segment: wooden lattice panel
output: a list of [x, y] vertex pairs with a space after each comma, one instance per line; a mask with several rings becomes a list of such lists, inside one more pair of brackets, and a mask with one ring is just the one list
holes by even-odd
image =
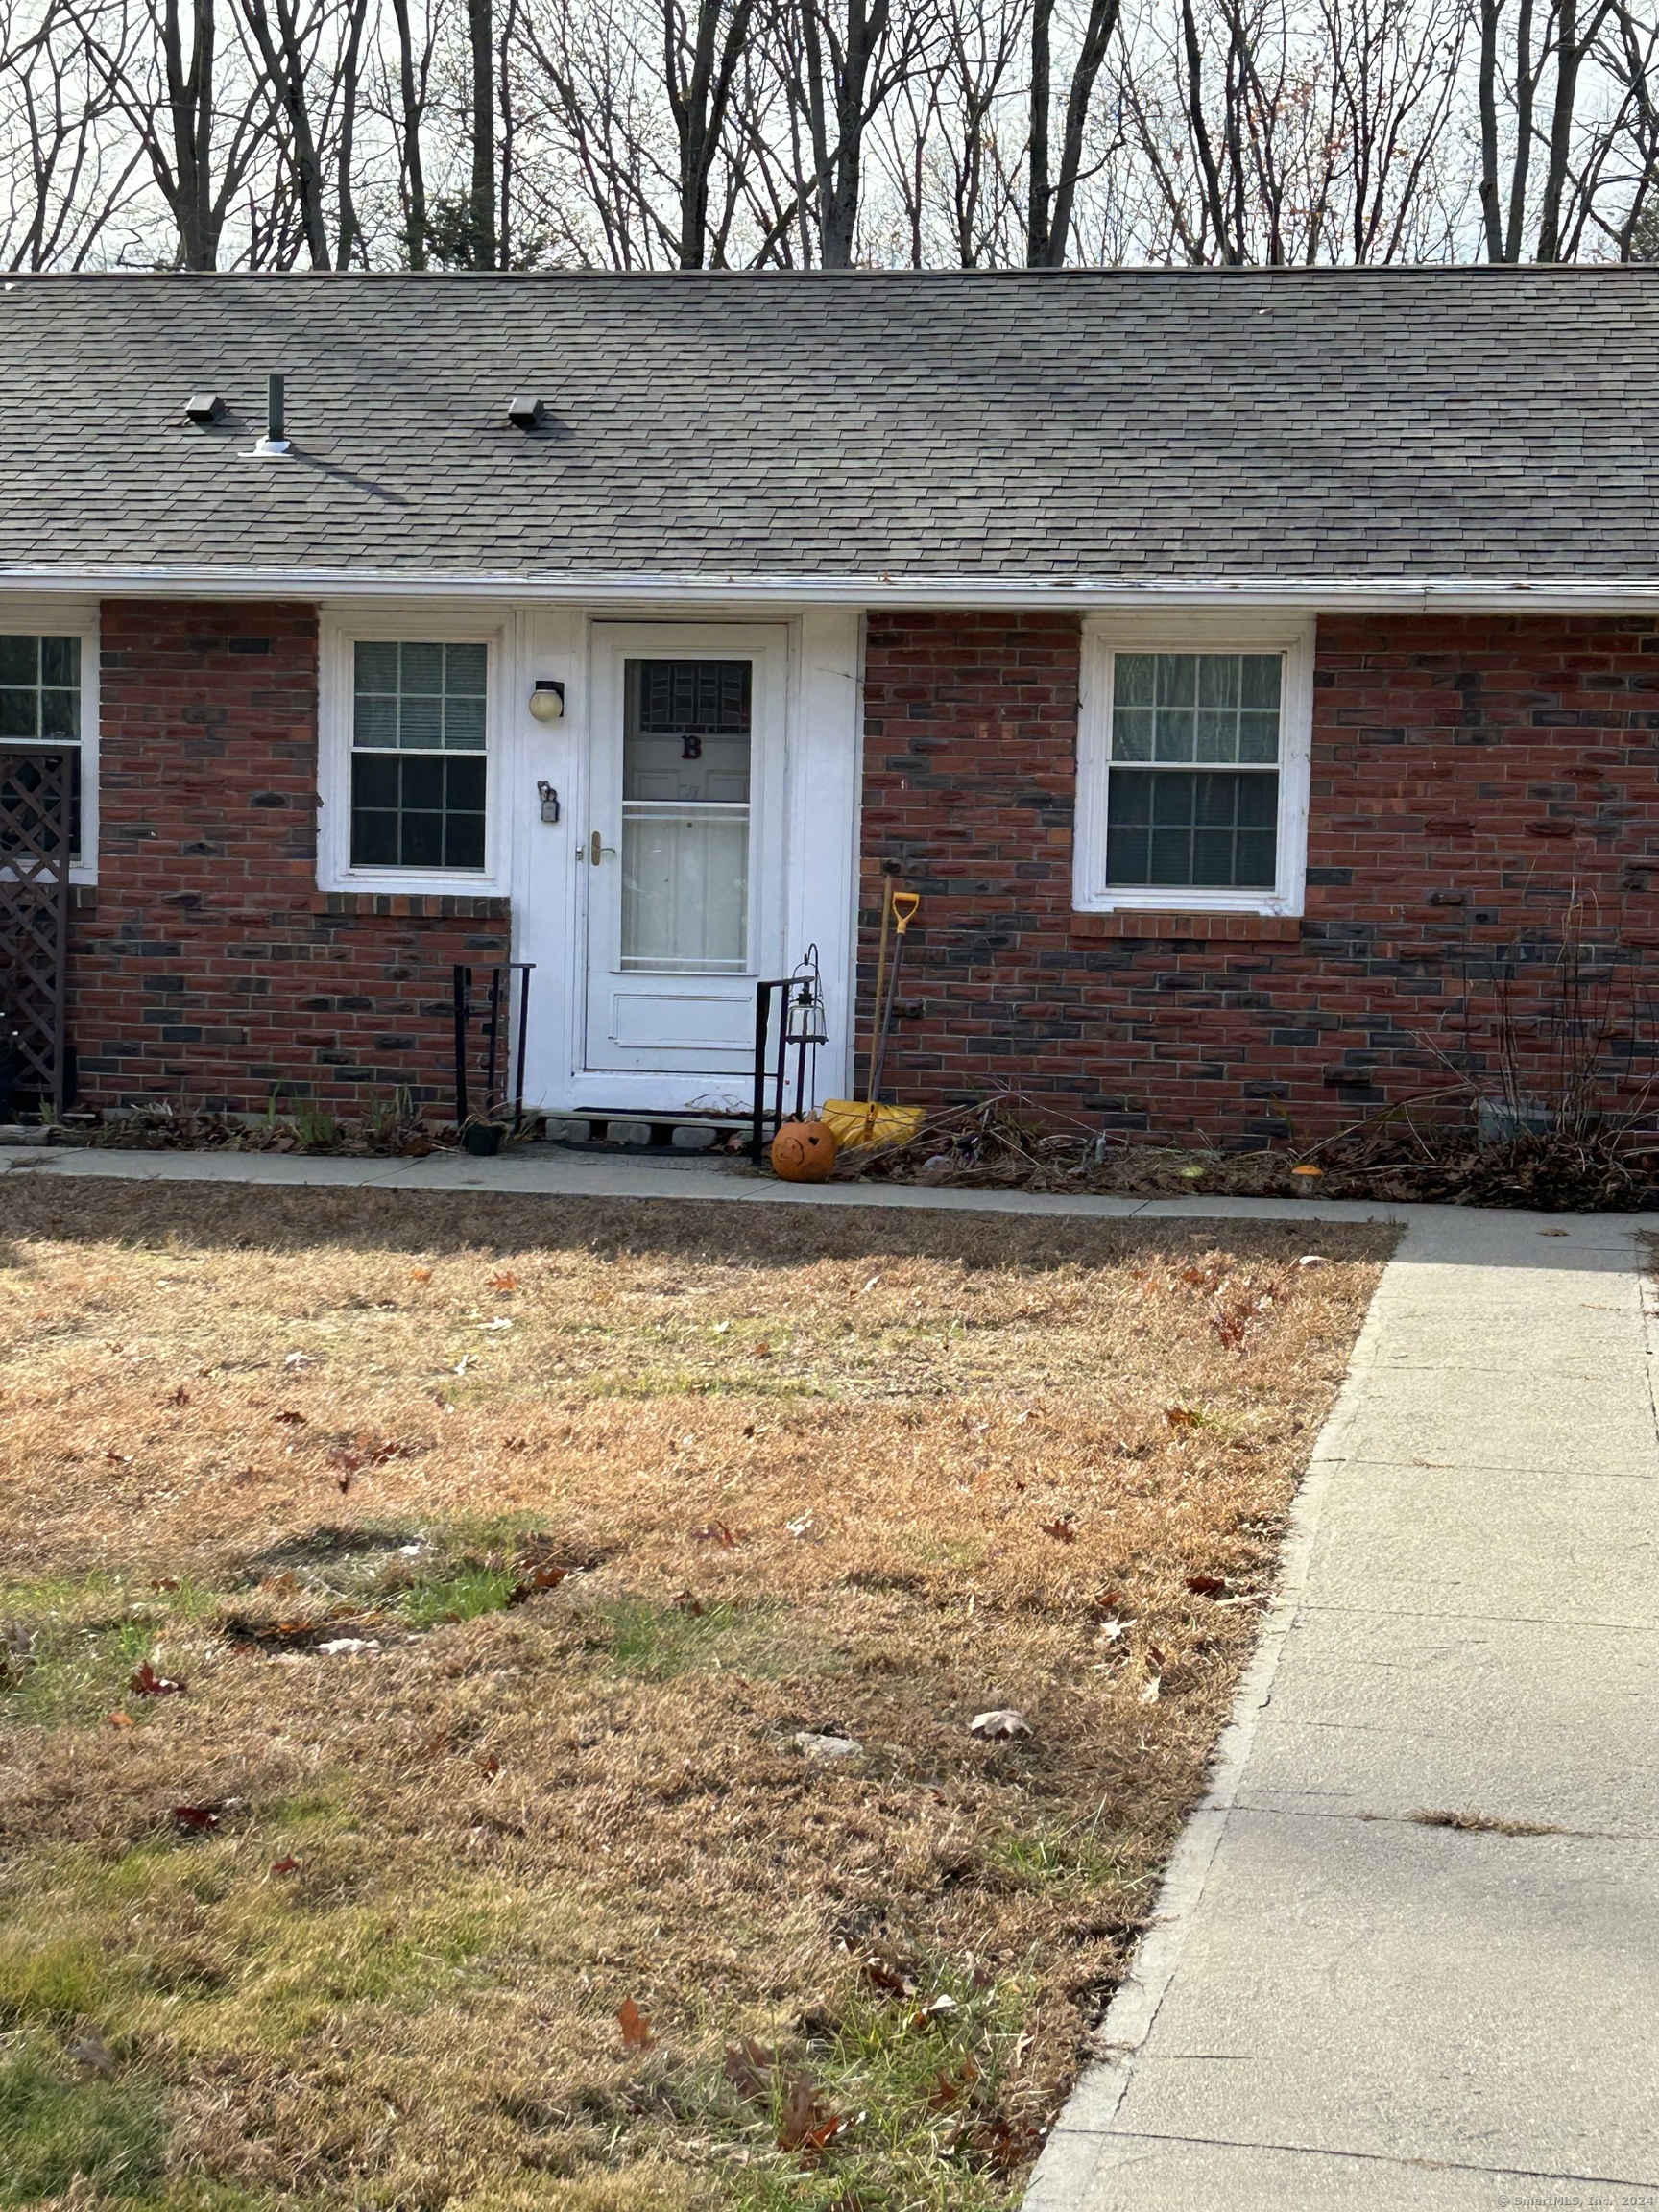
[[0, 748], [0, 1046], [12, 1044], [16, 1088], [39, 1093], [60, 1110], [64, 1093], [64, 1023], [70, 861], [73, 830], [73, 753], [63, 750]]

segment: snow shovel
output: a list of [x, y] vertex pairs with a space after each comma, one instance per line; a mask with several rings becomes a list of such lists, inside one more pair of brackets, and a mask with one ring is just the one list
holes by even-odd
[[[879, 1095], [906, 933], [921, 905], [920, 894], [890, 889], [884, 906], [877, 979], [877, 1023], [868, 1100], [827, 1100], [820, 1113], [844, 1149], [856, 1149], [879, 1142], [903, 1143], [916, 1134], [926, 1117], [922, 1108], [883, 1105]], [[891, 966], [887, 960], [888, 926], [891, 919], [894, 934]]]

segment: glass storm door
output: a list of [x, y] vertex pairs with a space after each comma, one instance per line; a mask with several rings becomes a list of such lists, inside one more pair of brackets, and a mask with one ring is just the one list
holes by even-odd
[[777, 973], [781, 855], [770, 818], [778, 792], [782, 707], [781, 653], [769, 638], [760, 651], [738, 649], [753, 634], [619, 632], [603, 639], [596, 672], [592, 822], [584, 850], [589, 916], [587, 1068], [687, 1080], [685, 1098], [662, 1096], [661, 1105], [714, 1103], [707, 1078], [744, 1077], [752, 1060], [755, 977]]

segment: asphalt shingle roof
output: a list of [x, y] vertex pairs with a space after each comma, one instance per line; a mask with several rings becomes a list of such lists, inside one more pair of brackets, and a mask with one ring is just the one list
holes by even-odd
[[[562, 579], [647, 576], [1179, 579], [1659, 579], [1659, 267], [1255, 273], [1103, 272], [785, 276], [44, 276], [0, 284], [0, 568], [149, 565]], [[278, 463], [249, 458], [270, 371], [285, 373], [293, 457]], [[507, 424], [508, 399], [527, 391], [547, 400], [551, 420], [532, 436]], [[186, 397], [204, 388], [227, 397], [230, 415], [211, 430], [184, 420]]]

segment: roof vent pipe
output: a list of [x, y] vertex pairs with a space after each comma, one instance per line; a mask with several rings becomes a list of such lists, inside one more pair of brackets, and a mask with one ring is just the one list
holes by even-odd
[[254, 449], [256, 454], [267, 457], [279, 457], [289, 452], [289, 443], [286, 437], [284, 415], [284, 377], [278, 373], [268, 376], [267, 423], [265, 436], [257, 441]]

